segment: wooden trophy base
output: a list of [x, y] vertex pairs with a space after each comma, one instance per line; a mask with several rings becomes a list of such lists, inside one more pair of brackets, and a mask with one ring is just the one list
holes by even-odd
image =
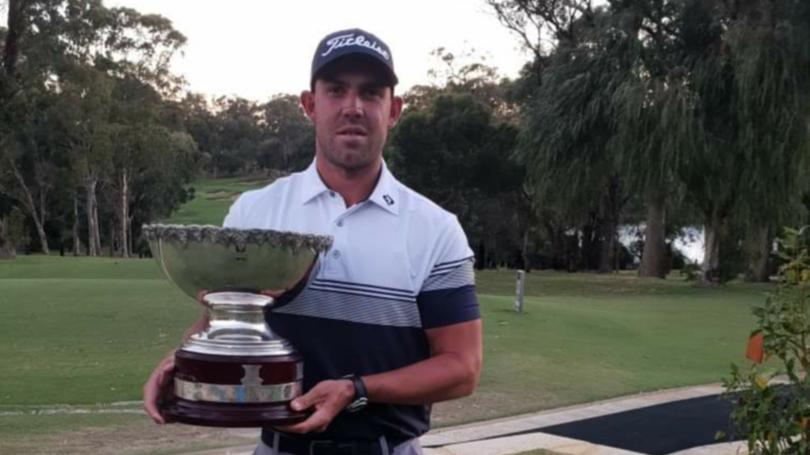
[[162, 413], [171, 421], [203, 426], [224, 427], [258, 427], [293, 424], [302, 421], [307, 417], [306, 413], [294, 411], [289, 407], [290, 401], [301, 394], [303, 364], [299, 354], [255, 356], [236, 356], [198, 353], [180, 349], [175, 356], [175, 372], [174, 397], [162, 406]]
[[289, 408], [288, 403], [261, 405], [229, 405], [225, 404], [197, 402], [176, 398], [167, 403], [162, 409], [163, 415], [167, 417], [169, 421], [201, 426], [238, 428], [243, 427], [261, 427], [293, 424], [304, 420], [308, 414], [293, 411]]

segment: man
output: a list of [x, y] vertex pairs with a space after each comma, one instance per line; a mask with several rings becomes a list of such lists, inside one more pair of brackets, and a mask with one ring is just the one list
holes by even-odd
[[[478, 380], [481, 363], [481, 326], [474, 288], [472, 253], [457, 218], [398, 182], [389, 172], [381, 156], [389, 129], [396, 124], [402, 109], [402, 99], [393, 95], [397, 80], [389, 48], [377, 37], [358, 28], [329, 34], [320, 43], [313, 58], [310, 89], [300, 94], [302, 107], [315, 126], [316, 140], [315, 160], [307, 170], [279, 180], [262, 189], [243, 194], [232, 206], [223, 224], [232, 227], [273, 229], [329, 235], [335, 239], [331, 249], [319, 259], [302, 292], [281, 298], [288, 302], [275, 308], [269, 321], [274, 331], [291, 342], [304, 357], [304, 393], [290, 404], [295, 409], [313, 412], [304, 422], [283, 427], [265, 428], [255, 454], [359, 454], [406, 455], [422, 453], [417, 438], [429, 429], [430, 404], [471, 394]], [[156, 404], [162, 387], [170, 380], [174, 361], [168, 357], [157, 367], [144, 388], [145, 409], [155, 421], [163, 423]], [[193, 333], [206, 325], [202, 319], [186, 333]]]

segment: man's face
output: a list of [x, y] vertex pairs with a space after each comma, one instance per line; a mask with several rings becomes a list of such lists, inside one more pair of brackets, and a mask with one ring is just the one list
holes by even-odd
[[316, 152], [318, 157], [327, 161], [329, 165], [351, 172], [360, 170], [377, 163], [381, 155], [387, 137], [388, 129], [394, 126], [401, 112], [402, 99], [392, 96], [392, 89], [385, 84], [377, 73], [361, 66], [339, 68], [315, 80], [314, 92], [304, 92], [301, 97], [302, 104], [307, 114], [314, 124], [316, 133]]

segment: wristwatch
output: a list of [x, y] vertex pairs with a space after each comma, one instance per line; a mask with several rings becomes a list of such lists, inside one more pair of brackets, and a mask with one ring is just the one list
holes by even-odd
[[347, 379], [352, 381], [354, 388], [354, 396], [351, 402], [346, 406], [345, 411], [349, 413], [355, 413], [365, 408], [368, 404], [367, 391], [365, 386], [361, 378], [353, 374], [350, 374], [343, 377], [343, 379]]

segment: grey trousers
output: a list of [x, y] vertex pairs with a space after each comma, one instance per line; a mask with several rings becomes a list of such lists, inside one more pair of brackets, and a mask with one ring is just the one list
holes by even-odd
[[[387, 448], [385, 455], [424, 455], [418, 439], [413, 439], [400, 444], [392, 448], [388, 448], [382, 437], [381, 445], [385, 448]], [[296, 455], [285, 452], [278, 452], [274, 447], [270, 447], [261, 440], [260, 440], [256, 448], [253, 453], [253, 455]], [[277, 447], [277, 440], [274, 445]]]

